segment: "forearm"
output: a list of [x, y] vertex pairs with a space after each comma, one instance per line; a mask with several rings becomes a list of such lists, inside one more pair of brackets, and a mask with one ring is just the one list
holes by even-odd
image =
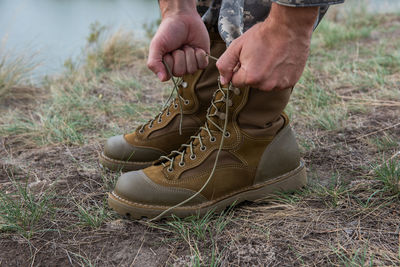
[[304, 7], [319, 6], [330, 5], [339, 4], [344, 2], [344, 0], [304, 0], [300, 1], [296, 0], [271, 0], [274, 2], [281, 5], [295, 7]]
[[186, 14], [197, 13], [196, 8], [196, 0], [159, 0], [159, 4], [162, 18], [164, 18], [167, 16], [181, 14]]
[[317, 7], [290, 7], [273, 3], [271, 9], [270, 13], [264, 24], [274, 28], [275, 30], [280, 32], [284, 31], [289, 32], [296, 35], [295, 37], [300, 37], [304, 36], [308, 38], [311, 36], [315, 22], [318, 16], [319, 8]]

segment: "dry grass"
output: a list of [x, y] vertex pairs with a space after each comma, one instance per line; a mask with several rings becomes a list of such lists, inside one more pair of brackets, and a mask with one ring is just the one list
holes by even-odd
[[[66, 63], [66, 71], [59, 77], [45, 81], [42, 88], [29, 91], [36, 101], [28, 99], [11, 103], [7, 101], [1, 103], [0, 133], [0, 266], [43, 266], [66, 265], [95, 266], [152, 266], [156, 265], [237, 266], [269, 265], [274, 266], [400, 266], [400, 195], [399, 191], [400, 167], [400, 55], [397, 49], [400, 45], [399, 16], [393, 15], [374, 16], [353, 14], [352, 21], [340, 16], [333, 16], [333, 21], [324, 21], [314, 36], [312, 53], [308, 65], [287, 109], [297, 134], [308, 169], [310, 185], [299, 193], [279, 195], [271, 201], [244, 203], [221, 214], [209, 214], [201, 219], [195, 217], [151, 224], [145, 221], [130, 221], [119, 217], [106, 206], [106, 192], [111, 190], [119, 174], [102, 171], [97, 164], [97, 155], [107, 137], [132, 130], [141, 122], [151, 117], [165, 98], [168, 85], [160, 85], [155, 78], [145, 67], [145, 50], [128, 34], [121, 31], [109, 38], [103, 37], [105, 31], [99, 26], [94, 26], [81, 64], [70, 61]], [[21, 80], [12, 87], [26, 88]]]
[[16, 98], [25, 94], [18, 88], [23, 84], [26, 92], [30, 86], [30, 80], [33, 70], [37, 67], [39, 63], [35, 59], [35, 55], [31, 56], [21, 55], [13, 55], [12, 51], [6, 50], [2, 44], [0, 42], [0, 100], [2, 100], [9, 97]]

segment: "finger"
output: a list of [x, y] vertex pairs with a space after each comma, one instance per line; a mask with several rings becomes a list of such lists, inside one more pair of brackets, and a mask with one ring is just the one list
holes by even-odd
[[171, 55], [172, 54], [166, 54], [163, 59], [164, 59], [165, 64], [168, 66], [169, 70], [167, 68], [167, 80], [169, 80], [171, 78], [173, 66], [174, 65], [173, 58]]
[[248, 86], [248, 84], [246, 84], [247, 77], [247, 73], [245, 69], [246, 68], [240, 67], [237, 71], [233, 73], [232, 78], [232, 85], [236, 87], [241, 87]]
[[161, 81], [165, 81], [168, 80], [168, 75], [164, 66], [162, 62], [163, 54], [164, 56], [164, 51], [161, 44], [157, 39], [153, 39], [153, 40], [150, 45], [148, 58], [147, 65], [150, 70], [156, 74]]
[[183, 50], [182, 50], [179, 49], [172, 52], [173, 62], [173, 69], [172, 71], [174, 76], [179, 77], [183, 76], [185, 74], [186, 70], [186, 63], [185, 54]]
[[238, 44], [237, 40], [231, 43], [231, 44], [218, 60], [216, 64], [221, 76], [221, 83], [225, 85], [226, 84], [227, 84], [231, 81], [234, 69], [239, 62], [239, 58], [241, 50], [241, 46], [240, 41]]
[[208, 66], [209, 62], [209, 60], [207, 56], [206, 57], [206, 52], [202, 49], [197, 48], [195, 49], [195, 53], [198, 69], [204, 69]]
[[192, 47], [188, 46], [185, 46], [184, 49], [185, 56], [186, 62], [186, 72], [192, 74], [196, 72], [198, 68], [197, 63], [197, 61], [195, 55], [195, 51]]
[[237, 72], [240, 68], [241, 66], [240, 62], [238, 62], [234, 68], [233, 71], [233, 73]]

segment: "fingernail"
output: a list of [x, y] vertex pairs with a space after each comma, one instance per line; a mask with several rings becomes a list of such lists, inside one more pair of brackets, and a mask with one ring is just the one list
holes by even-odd
[[160, 72], [158, 72], [157, 75], [160, 81], [161, 80], [162, 82], [163, 78], [163, 74]]

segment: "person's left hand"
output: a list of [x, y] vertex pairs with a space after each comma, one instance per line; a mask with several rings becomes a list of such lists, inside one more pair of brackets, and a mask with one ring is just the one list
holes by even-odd
[[[296, 19], [294, 15], [284, 14], [279, 14], [280, 9], [288, 9], [288, 7], [275, 5], [271, 11], [270, 17], [264, 22], [255, 25], [234, 41], [216, 63], [221, 75], [221, 83], [226, 84], [232, 81], [232, 84], [237, 87], [250, 86], [266, 91], [285, 89], [292, 87], [297, 83], [304, 69], [308, 57], [311, 37], [313, 26], [312, 22], [316, 20], [317, 11], [313, 8], [305, 11], [310, 11], [311, 15], [307, 17], [309, 24], [301, 23], [295, 23], [291, 20]], [[300, 22], [305, 22], [304, 15], [299, 13], [303, 12], [297, 8], [290, 8], [289, 12], [297, 12], [297, 15], [302, 15]]]

